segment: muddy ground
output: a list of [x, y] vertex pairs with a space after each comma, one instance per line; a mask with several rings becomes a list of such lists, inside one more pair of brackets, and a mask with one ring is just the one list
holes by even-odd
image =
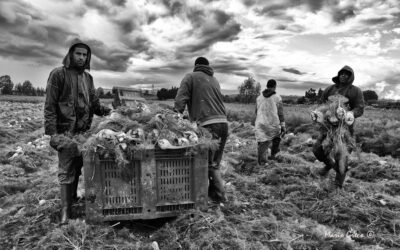
[[[0, 117], [0, 249], [280, 249], [346, 249], [400, 249], [400, 161], [390, 156], [381, 157], [372, 153], [356, 152], [351, 155], [349, 172], [343, 190], [335, 190], [332, 185], [334, 175], [333, 170], [327, 178], [320, 178], [315, 171], [323, 165], [316, 161], [311, 151], [314, 135], [304, 132], [285, 136], [278, 159], [261, 167], [256, 164], [256, 143], [249, 123], [230, 122], [231, 135], [226, 147], [222, 167], [228, 201], [223, 207], [212, 206], [206, 211], [192, 211], [175, 218], [148, 221], [118, 222], [95, 225], [85, 223], [83, 200], [74, 206], [74, 218], [68, 225], [59, 226], [60, 197], [56, 174], [57, 168], [57, 154], [48, 145], [49, 138], [43, 136], [43, 103], [25, 103], [1, 102], [4, 111]], [[80, 180], [79, 195], [84, 195], [82, 176]]]

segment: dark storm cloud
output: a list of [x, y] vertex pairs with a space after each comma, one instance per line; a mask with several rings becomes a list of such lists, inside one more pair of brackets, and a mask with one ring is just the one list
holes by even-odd
[[139, 28], [140, 24], [138, 24], [136, 20], [131, 18], [132, 17], [126, 17], [128, 18], [116, 19], [112, 20], [120, 29], [124, 34], [128, 34], [134, 30]]
[[183, 4], [181, 2], [172, 0], [162, 0], [162, 2], [169, 10], [171, 15], [176, 15], [182, 12], [183, 8]]
[[267, 34], [261, 34], [263, 35], [259, 35], [254, 38], [256, 39], [269, 39], [274, 37], [277, 35]]
[[352, 6], [348, 6], [350, 7], [341, 8], [337, 8], [333, 10], [332, 14], [332, 18], [336, 23], [340, 23], [345, 21], [350, 18], [355, 17], [355, 8]]
[[291, 74], [303, 75], [307, 73], [304, 73], [294, 68], [283, 68], [282, 70], [286, 72], [293, 73]]
[[[307, 7], [310, 11], [315, 12], [316, 12], [322, 9], [326, 1], [322, 0], [299, 0], [297, 1], [290, 1], [282, 2], [278, 4], [269, 4], [267, 1], [267, 4], [262, 7], [262, 6], [255, 9], [256, 13], [274, 18], [275, 18], [292, 21], [294, 20], [286, 14], [288, 8], [291, 8], [303, 5]], [[248, 1], [250, 2], [245, 1], [244, 4], [248, 6], [255, 5], [254, 1]]]
[[282, 19], [286, 19], [287, 18], [286, 11], [289, 6], [282, 4], [274, 4], [272, 5], [268, 5], [262, 8], [256, 8], [255, 10], [257, 14], [261, 15], [265, 15], [270, 17]]
[[148, 51], [148, 50], [150, 46], [150, 41], [145, 37], [141, 34], [139, 33], [137, 34], [136, 34], [132, 37], [122, 37], [121, 40], [128, 48], [134, 52], [138, 53], [139, 52]]
[[241, 25], [234, 20], [232, 15], [230, 15], [220, 10], [210, 11], [206, 13], [202, 10], [197, 9], [193, 9], [187, 12], [187, 17], [191, 22], [193, 29], [188, 35], [196, 37], [198, 41], [190, 45], [187, 45], [177, 49], [184, 52], [188, 52], [190, 53], [203, 50], [209, 48], [214, 44], [220, 41], [232, 41], [236, 39], [241, 30]]
[[27, 62], [34, 62], [50, 65], [59, 62], [60, 64], [64, 55], [54, 50], [46, 49], [41, 45], [31, 45], [3, 44], [3, 42], [0, 46], [0, 53], [2, 57], [11, 58]]
[[243, 0], [243, 4], [248, 7], [250, 7], [256, 4], [256, 0]]
[[94, 56], [92, 66], [93, 64], [93, 69], [100, 70], [110, 70], [114, 71], [123, 72], [129, 67], [129, 60], [132, 55], [132, 51], [116, 47], [111, 48], [106, 45], [102, 42], [97, 40], [88, 40], [87, 43], [90, 47], [93, 55]]
[[225, 58], [217, 58], [214, 62], [210, 62], [211, 67], [217, 72], [220, 73], [230, 74], [234, 72], [243, 74], [243, 70], [247, 72], [248, 69], [246, 65], [246, 60], [233, 58], [234, 57], [227, 57]]
[[309, 7], [311, 11], [315, 12], [321, 10], [323, 6], [325, 1], [321, 0], [307, 0], [305, 1], [308, 6]]
[[157, 73], [162, 72], [168, 73], [172, 73], [177, 71], [179, 72], [186, 71], [191, 68], [194, 67], [183, 62], [170, 62], [172, 63], [167, 63], [167, 64], [163, 66], [153, 67], [149, 68], [149, 71], [153, 71], [151, 72], [157, 71]]
[[289, 89], [302, 90], [306, 91], [310, 89], [311, 88], [316, 89], [320, 89], [318, 88], [324, 89], [330, 85], [322, 82], [309, 81], [303, 82], [286, 79], [278, 79], [280, 78], [276, 79], [279, 84], [280, 82], [280, 86], [283, 88]]
[[0, 11], [0, 26], [19, 25], [26, 25], [33, 21], [40, 20], [44, 20], [44, 14], [37, 10], [32, 7], [29, 3], [16, 1], [9, 1], [5, 0], [0, 2], [0, 9], [3, 11]]
[[124, 7], [126, 4], [127, 0], [112, 0], [113, 3], [118, 6]]
[[84, 5], [92, 9], [95, 9], [99, 11], [100, 13], [107, 14], [109, 13], [109, 7], [103, 3], [99, 1], [95, 0], [83, 0]]
[[68, 46], [65, 42], [72, 36], [76, 36], [76, 34], [65, 30], [61, 27], [55, 27], [50, 24], [46, 24], [46, 20], [45, 15], [26, 2], [12, 1], [4, 1], [0, 3], [0, 28], [2, 31], [0, 34], [1, 45], [0, 46], [0, 54], [4, 57], [12, 58], [18, 60], [38, 63], [46, 65], [53, 65], [56, 63], [60, 63], [64, 55], [60, 51], [60, 47], [65, 46], [65, 52]]
[[363, 20], [362, 22], [367, 25], [372, 25], [381, 24], [387, 22], [389, 19], [385, 17], [380, 17], [382, 18], [372, 18]]

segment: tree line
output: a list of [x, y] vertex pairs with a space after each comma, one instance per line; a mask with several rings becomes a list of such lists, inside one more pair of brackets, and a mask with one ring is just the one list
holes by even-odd
[[[252, 77], [247, 77], [238, 88], [239, 94], [233, 95], [223, 95], [223, 101], [229, 103], [233, 102], [249, 104], [250, 103], [255, 103], [256, 99], [261, 94], [261, 84]], [[44, 88], [38, 87], [34, 87], [32, 83], [28, 80], [21, 83], [14, 84], [11, 80], [9, 75], [0, 76], [0, 94], [14, 95], [44, 96], [46, 92]], [[318, 102], [322, 96], [323, 90], [321, 89], [318, 90], [311, 88], [306, 91], [304, 96], [299, 97], [296, 101], [291, 99], [289, 100], [282, 100], [288, 104], [313, 104]], [[156, 95], [159, 100], [174, 99], [178, 91], [178, 87], [172, 87], [169, 89], [163, 88], [158, 91]], [[378, 96], [375, 91], [369, 90], [365, 90], [363, 93], [364, 99], [367, 104], [372, 104], [378, 100]], [[99, 87], [96, 91], [99, 98], [114, 98], [111, 92], [105, 93], [103, 88]]]
[[11, 80], [10, 76], [6, 75], [0, 77], [0, 93], [6, 95], [18, 95], [39, 96], [44, 96], [46, 92], [44, 88], [38, 87], [34, 87], [32, 83], [28, 80], [27, 80], [22, 83], [18, 83], [14, 85], [14, 84]]

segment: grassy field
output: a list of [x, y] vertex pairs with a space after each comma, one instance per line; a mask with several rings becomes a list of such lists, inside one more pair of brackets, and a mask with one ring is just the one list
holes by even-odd
[[[350, 156], [348, 173], [343, 190], [333, 190], [331, 184], [334, 179], [333, 171], [325, 178], [321, 178], [315, 173], [323, 165], [316, 160], [311, 151], [315, 127], [310, 126], [309, 110], [314, 107], [300, 106], [285, 106], [285, 113], [288, 125], [294, 134], [283, 139], [277, 161], [268, 161], [266, 166], [257, 166], [257, 145], [254, 139], [253, 127], [250, 123], [254, 117], [254, 105], [227, 104], [230, 133], [221, 165], [228, 201], [224, 207], [211, 207], [206, 211], [192, 211], [168, 220], [124, 222], [113, 222], [90, 226], [85, 220], [82, 200], [73, 207], [74, 219], [67, 225], [59, 227], [60, 198], [57, 177], [57, 152], [48, 146], [49, 138], [43, 135], [43, 101], [25, 102], [20, 98], [5, 101], [1, 95], [0, 102], [3, 110], [0, 114], [0, 249], [152, 249], [155, 244], [161, 249], [271, 249], [275, 250], [318, 249], [354, 249], [359, 250], [400, 249], [400, 161], [392, 156], [379, 156], [373, 153], [355, 152]], [[399, 110], [386, 110], [366, 109], [364, 116], [357, 121], [358, 137], [366, 139], [378, 138], [386, 144], [394, 143], [400, 131]], [[81, 178], [78, 192], [84, 196], [84, 184]], [[165, 101], [160, 103], [171, 105], [173, 101]]]

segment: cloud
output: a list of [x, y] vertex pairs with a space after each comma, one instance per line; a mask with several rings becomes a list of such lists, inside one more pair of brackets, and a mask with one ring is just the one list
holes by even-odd
[[30, 62], [36, 62], [49, 65], [53, 64], [57, 61], [57, 57], [59, 62], [61, 62], [63, 55], [62, 55], [56, 51], [47, 49], [40, 45], [30, 44], [0, 44], [0, 54], [4, 57], [9, 57], [14, 59], [19, 60]]
[[362, 20], [362, 22], [366, 24], [367, 25], [375, 25], [384, 23], [388, 21], [390, 19], [386, 17], [379, 17], [377, 18], [371, 18]]
[[348, 36], [342, 37], [336, 40], [336, 44], [335, 49], [340, 51], [345, 54], [346, 53], [351, 53], [362, 56], [376, 56], [387, 51], [386, 49], [381, 48], [380, 40], [382, 36], [378, 30], [373, 33], [354, 34], [353, 36]]
[[162, 0], [162, 3], [168, 8], [171, 15], [176, 15], [182, 12], [184, 8], [184, 6], [181, 2], [177, 1], [166, 0]]
[[[310, 89], [311, 88], [316, 89], [320, 89], [318, 88], [324, 89], [330, 85], [327, 84], [322, 82], [308, 81], [300, 82], [302, 81], [294, 81], [283, 79], [277, 79], [279, 85], [282, 88], [288, 89], [303, 90], [305, 91]], [[279, 83], [280, 81], [281, 83], [280, 85]]]
[[92, 66], [93, 64], [93, 69], [98, 70], [110, 70], [120, 72], [126, 71], [129, 66], [129, 61], [133, 53], [133, 51], [121, 48], [109, 47], [101, 41], [96, 40], [86, 40], [87, 44], [90, 46], [92, 52], [93, 58]]
[[341, 23], [347, 20], [348, 19], [356, 16], [355, 12], [355, 8], [352, 6], [347, 6], [349, 7], [338, 8], [334, 8], [332, 12], [332, 17], [333, 21], [337, 23]]
[[238, 38], [237, 36], [241, 30], [241, 25], [234, 20], [233, 16], [228, 14], [223, 11], [219, 10], [212, 10], [206, 13], [205, 11], [198, 9], [193, 9], [187, 13], [186, 17], [189, 19], [193, 26], [193, 30], [187, 34], [194, 37], [193, 41], [189, 44], [181, 46], [178, 50], [191, 53], [202, 50], [207, 49], [217, 42], [224, 41], [232, 41]]
[[293, 74], [302, 75], [307, 74], [302, 72], [301, 72], [298, 70], [294, 68], [283, 68], [283, 71], [288, 72]]

